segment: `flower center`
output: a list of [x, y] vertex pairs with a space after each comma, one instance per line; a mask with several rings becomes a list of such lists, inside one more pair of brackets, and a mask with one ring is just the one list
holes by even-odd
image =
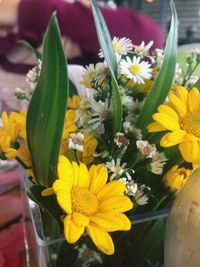
[[129, 68], [130, 72], [135, 75], [139, 75], [141, 73], [141, 69], [140, 65], [136, 64], [132, 64]]
[[121, 45], [119, 43], [115, 42], [113, 43], [113, 47], [116, 53], [117, 51], [119, 53], [121, 50]]
[[93, 215], [93, 214], [97, 212], [98, 208], [98, 201], [95, 195], [87, 189], [82, 187], [73, 187], [71, 191], [71, 193], [72, 207], [74, 211], [81, 213], [87, 216]]
[[115, 170], [118, 174], [119, 173], [122, 171], [122, 167], [118, 165], [115, 166]]
[[180, 122], [180, 124], [182, 128], [183, 129], [188, 133], [200, 138], [200, 113], [190, 113], [186, 115], [184, 115], [186, 116], [182, 118]]

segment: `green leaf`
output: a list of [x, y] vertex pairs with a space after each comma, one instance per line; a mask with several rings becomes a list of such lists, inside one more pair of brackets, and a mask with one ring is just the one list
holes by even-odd
[[[49, 196], [45, 197], [41, 196], [41, 193], [46, 187], [42, 185], [34, 185], [30, 187], [28, 192], [27, 193], [29, 197], [41, 207], [45, 209], [48, 213], [49, 217], [50, 215], [51, 220], [48, 220], [47, 223], [50, 226], [51, 223], [51, 227], [46, 226], [44, 227], [52, 230], [48, 232], [49, 235], [53, 235], [60, 234], [60, 213], [61, 215], [60, 209], [57, 203], [56, 196], [54, 195]], [[45, 221], [42, 222], [45, 223]]]
[[21, 45], [22, 45], [27, 48], [31, 50], [34, 54], [36, 58], [41, 60], [42, 58], [42, 54], [30, 44], [26, 41], [24, 40], [20, 40], [17, 42]]
[[61, 39], [61, 37], [57, 21], [55, 14], [53, 14], [50, 20], [49, 25], [44, 40], [44, 45], [42, 67], [40, 77], [30, 103], [27, 115], [27, 140], [29, 149], [31, 156], [35, 181], [46, 186], [51, 186], [57, 175], [57, 165], [64, 122], [68, 95], [68, 83], [66, 61]]
[[101, 48], [104, 55], [104, 57], [110, 70], [112, 78], [112, 95], [114, 123], [113, 135], [114, 137], [116, 133], [121, 131], [122, 115], [122, 106], [120, 93], [118, 84], [116, 79], [117, 75], [117, 63], [114, 49], [113, 48], [112, 42], [106, 23], [100, 10], [95, 0], [91, 0], [91, 4], [95, 23], [99, 42]]
[[152, 121], [152, 116], [155, 111], [159, 105], [164, 102], [167, 96], [172, 84], [174, 78], [176, 66], [177, 42], [177, 34], [178, 20], [175, 6], [173, 0], [171, 0], [170, 3], [172, 15], [170, 30], [167, 39], [165, 48], [164, 59], [159, 73], [156, 79], [146, 100], [139, 116], [136, 123], [136, 126], [141, 129], [144, 136], [146, 133], [146, 128], [148, 124]]
[[199, 78], [196, 83], [195, 83], [193, 87], [195, 87], [199, 89], [200, 89], [200, 78]]

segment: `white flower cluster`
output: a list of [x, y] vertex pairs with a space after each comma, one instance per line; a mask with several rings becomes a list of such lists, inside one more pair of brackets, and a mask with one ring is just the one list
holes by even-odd
[[78, 132], [79, 133], [72, 133], [71, 132], [70, 137], [68, 141], [68, 147], [71, 149], [76, 150], [82, 152], [84, 151], [84, 145], [83, 147], [84, 141], [84, 135], [82, 133]]
[[121, 178], [120, 180], [125, 183], [126, 187], [126, 194], [129, 196], [133, 197], [134, 201], [137, 205], [144, 205], [148, 203], [148, 198], [147, 194], [143, 191], [148, 190], [149, 192], [150, 188], [145, 186], [146, 185], [141, 185], [141, 186], [133, 180], [129, 180], [125, 178]]

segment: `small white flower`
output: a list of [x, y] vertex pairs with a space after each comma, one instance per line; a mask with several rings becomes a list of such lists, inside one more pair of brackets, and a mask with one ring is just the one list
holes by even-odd
[[143, 58], [145, 57], [149, 57], [150, 53], [150, 51], [149, 51], [152, 46], [154, 42], [152, 41], [151, 41], [147, 44], [145, 45], [144, 41], [143, 40], [139, 46], [135, 45], [134, 46], [134, 52], [139, 56]]
[[120, 74], [127, 76], [125, 77], [132, 80], [136, 83], [140, 84], [144, 84], [144, 80], [147, 79], [151, 79], [152, 75], [152, 73], [151, 75], [152, 69], [149, 67], [151, 66], [148, 62], [144, 61], [141, 61], [140, 57], [138, 57], [134, 56], [133, 59], [127, 56], [126, 59], [122, 59], [119, 66]]
[[92, 88], [92, 82], [96, 74], [96, 70], [94, 64], [88, 64], [90, 65], [86, 66], [83, 72], [82, 76], [82, 80], [79, 82], [82, 84], [87, 88]]
[[83, 134], [79, 132], [80, 133], [72, 133], [71, 132], [70, 137], [68, 141], [68, 146], [71, 150], [72, 149], [82, 152], [84, 151], [84, 145], [83, 147], [84, 140], [84, 136]]
[[124, 134], [125, 133], [117, 133], [114, 140], [115, 143], [119, 148], [124, 147], [126, 148], [130, 143], [129, 139], [126, 138]]
[[157, 152], [156, 153], [152, 158], [152, 163], [150, 164], [151, 170], [151, 172], [155, 174], [160, 175], [163, 173], [163, 168], [166, 163], [167, 159], [165, 156], [165, 155], [162, 151], [161, 153]]
[[[121, 38], [114, 37], [112, 41], [112, 43], [114, 50], [116, 54], [116, 56], [123, 55], [127, 55], [127, 53], [132, 51], [133, 47], [132, 41], [130, 39], [126, 38], [125, 37]], [[104, 56], [101, 50], [100, 50], [99, 54], [98, 54], [100, 58], [104, 58]], [[119, 60], [119, 58], [117, 58], [117, 63]]]
[[164, 51], [161, 49], [155, 49], [154, 53], [155, 59], [156, 64], [158, 68], [160, 68], [162, 64], [164, 56]]
[[106, 102], [98, 101], [98, 102], [93, 99], [90, 99], [90, 106], [92, 110], [91, 115], [91, 119], [88, 124], [95, 129], [96, 129], [101, 133], [105, 132], [104, 131], [104, 126], [103, 122], [108, 119], [112, 116], [111, 110], [108, 106], [108, 100], [104, 101]]
[[94, 78], [96, 84], [97, 83], [99, 85], [101, 85], [106, 79], [110, 74], [109, 68], [107, 66], [104, 62], [100, 62], [96, 64], [95, 68], [96, 74]]
[[136, 146], [141, 153], [141, 154], [147, 158], [153, 158], [151, 157], [155, 156], [157, 149], [156, 151], [156, 147], [155, 144], [149, 144], [149, 142], [147, 141], [141, 140], [137, 140], [136, 142]]
[[123, 163], [121, 166], [121, 159], [119, 158], [117, 158], [116, 163], [114, 159], [111, 160], [111, 162], [106, 162], [106, 164], [105, 164], [109, 170], [112, 174], [110, 178], [111, 182], [114, 178], [118, 178], [127, 171], [125, 170], [127, 169], [124, 169], [127, 164], [128, 163]]
[[148, 203], [148, 197], [145, 193], [144, 190], [146, 189], [150, 190], [150, 188], [149, 188], [144, 185], [140, 186], [133, 180], [129, 180], [129, 181], [125, 178], [121, 178], [120, 180], [125, 183], [126, 189], [126, 194], [129, 196], [133, 197], [136, 204], [140, 205], [144, 205]]

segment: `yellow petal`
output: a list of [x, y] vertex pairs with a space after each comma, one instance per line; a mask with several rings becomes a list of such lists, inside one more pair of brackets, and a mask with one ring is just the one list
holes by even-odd
[[185, 115], [187, 110], [186, 109], [186, 104], [182, 101], [181, 100], [181, 99], [177, 97], [174, 93], [170, 93], [168, 97], [170, 101], [170, 105], [174, 106], [173, 107], [179, 115], [180, 117], [181, 115], [181, 117]]
[[89, 186], [90, 181], [89, 180], [89, 173], [86, 165], [82, 163], [80, 163], [79, 168], [79, 175], [77, 183], [77, 186], [82, 187], [88, 188]]
[[106, 231], [111, 232], [115, 231], [122, 230], [123, 226], [123, 221], [119, 218], [111, 214], [107, 213], [97, 213], [90, 217], [90, 221], [95, 224], [99, 226], [105, 230]]
[[188, 142], [183, 142], [179, 144], [179, 148], [182, 155], [185, 160], [189, 162], [192, 162], [196, 160], [197, 157], [198, 159], [198, 155], [200, 152], [199, 148], [198, 143], [197, 141], [186, 141]]
[[84, 227], [88, 225], [89, 224], [89, 220], [88, 217], [87, 217], [83, 214], [75, 212], [73, 212], [72, 217], [74, 223], [79, 227]]
[[119, 230], [123, 230], [127, 231], [131, 229], [131, 222], [127, 216], [121, 213], [117, 214], [114, 216], [118, 218], [123, 222], [123, 228]]
[[18, 155], [18, 151], [17, 150], [12, 148], [8, 148], [5, 152], [5, 155], [8, 160], [11, 160], [17, 157]]
[[163, 104], [158, 107], [158, 111], [161, 113], [163, 113], [169, 116], [171, 116], [171, 117], [176, 119], [177, 121], [179, 118], [176, 112], [169, 106], [165, 104]]
[[120, 181], [115, 181], [117, 180], [113, 181], [112, 181], [107, 184], [101, 189], [97, 195], [97, 199], [100, 201], [104, 201], [103, 200], [111, 197], [117, 195], [123, 195], [123, 192], [124, 194], [126, 188], [124, 183]]
[[64, 222], [64, 233], [65, 237], [68, 242], [68, 243], [72, 244], [76, 242], [80, 237], [83, 233], [84, 231], [84, 227], [79, 227], [74, 223], [72, 219], [72, 215], [67, 215], [64, 219], [63, 224]]
[[73, 161], [72, 163], [73, 173], [73, 186], [76, 186], [78, 182], [79, 172], [79, 167], [77, 163]]
[[161, 124], [157, 122], [153, 122], [151, 123], [147, 126], [148, 132], [156, 132], [165, 131], [168, 130], [164, 127], [160, 125]]
[[167, 129], [171, 131], [175, 131], [180, 129], [180, 127], [177, 119], [169, 116], [165, 114], [161, 113], [157, 113], [153, 114], [153, 119], [156, 121], [162, 126]]
[[188, 90], [185, 88], [181, 86], [176, 86], [175, 91], [175, 93], [180, 99], [183, 103], [185, 107], [186, 107], [188, 95]]
[[99, 227], [96, 226], [92, 224], [89, 224], [86, 229], [87, 229], [87, 231], [92, 240], [97, 247], [98, 248], [104, 253], [108, 255], [110, 255], [114, 254], [114, 245], [112, 240], [109, 234], [105, 231]]
[[73, 184], [73, 169], [71, 164], [69, 160], [64, 156], [60, 156], [59, 158], [58, 165], [58, 175], [59, 179], [64, 181], [67, 182], [68, 186], [68, 187], [70, 190]]
[[99, 204], [99, 211], [102, 212], [110, 212], [111, 214], [115, 214], [127, 211], [133, 208], [133, 204], [129, 197], [123, 196], [114, 196], [107, 199]]
[[9, 128], [10, 124], [9, 126], [9, 120], [6, 112], [4, 111], [3, 110], [2, 117], [3, 124], [6, 129]]
[[67, 190], [65, 191], [70, 191], [70, 188], [68, 187], [68, 183], [65, 181], [57, 179], [53, 184], [53, 188], [54, 192], [58, 193], [56, 192], [61, 191]]
[[71, 214], [72, 212], [71, 196], [69, 191], [65, 190], [67, 191], [59, 191], [56, 193], [57, 199], [59, 205], [67, 214]]
[[[93, 174], [92, 172], [92, 177], [90, 177], [91, 182], [90, 185], [90, 191], [92, 191], [94, 193], [98, 193], [101, 188], [106, 184], [108, 177], [108, 172], [106, 167], [102, 165], [98, 165], [97, 167], [96, 165], [96, 170]], [[92, 171], [93, 173], [93, 168]]]
[[197, 88], [193, 88], [188, 94], [188, 110], [191, 112], [198, 112], [199, 108], [200, 100], [199, 102], [200, 98], [199, 91]]
[[54, 195], [55, 193], [52, 187], [50, 187], [45, 189], [41, 192], [41, 196], [45, 196], [43, 197]]
[[185, 131], [180, 130], [178, 131], [173, 131], [175, 132], [165, 134], [162, 138], [160, 142], [160, 145], [164, 147], [168, 147], [176, 145], [182, 142], [183, 142], [184, 139], [186, 135]]

